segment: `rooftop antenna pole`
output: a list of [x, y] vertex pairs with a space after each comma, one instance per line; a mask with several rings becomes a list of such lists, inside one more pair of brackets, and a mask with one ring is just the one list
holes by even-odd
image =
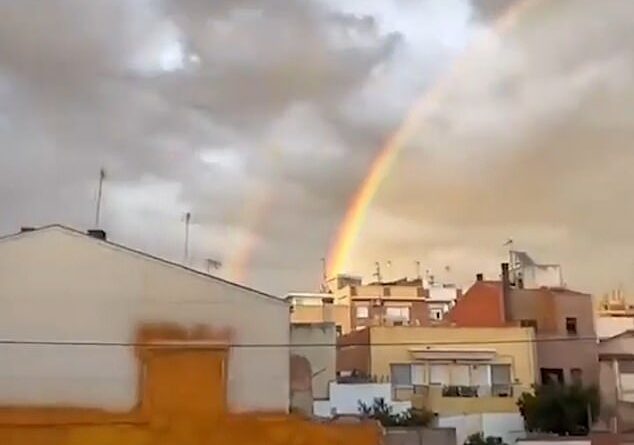
[[421, 262], [417, 260], [418, 261], [415, 261], [416, 279], [421, 279]]
[[375, 262], [375, 273], [372, 275], [376, 277], [378, 283], [382, 283], [382, 279], [380, 267], [380, 263], [378, 262], [379, 261]]
[[191, 217], [191, 212], [186, 212], [185, 217], [185, 234], [184, 255], [184, 264], [187, 265], [189, 261], [189, 233]]
[[321, 286], [321, 292], [325, 292], [327, 287], [327, 271], [326, 260], [323, 256], [321, 259], [322, 271], [322, 282], [320, 288]]
[[95, 222], [95, 228], [99, 228], [100, 223], [101, 209], [101, 205], [103, 188], [103, 184], [106, 174], [104, 168], [101, 168], [99, 174], [99, 178], [98, 191], [96, 207]]
[[220, 269], [218, 268], [222, 267], [222, 263], [219, 261], [215, 260], [211, 258], [207, 258], [206, 261], [207, 268], [207, 272], [208, 274], [210, 273], [212, 268], [215, 269]]

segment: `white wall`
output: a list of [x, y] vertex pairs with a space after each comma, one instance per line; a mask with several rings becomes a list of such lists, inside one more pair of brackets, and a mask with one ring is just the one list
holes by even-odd
[[595, 327], [598, 338], [603, 339], [611, 338], [628, 330], [634, 330], [634, 317], [596, 317], [595, 322]]
[[359, 400], [369, 406], [371, 406], [376, 398], [382, 398], [391, 406], [395, 414], [405, 411], [411, 407], [411, 402], [407, 401], [391, 401], [391, 385], [388, 383], [384, 384], [380, 383], [364, 383], [344, 384], [333, 382], [330, 385], [329, 400], [325, 401], [316, 401], [314, 405], [314, 415], [321, 417], [330, 417], [332, 413], [332, 408], [336, 409], [337, 414], [359, 414]]
[[329, 383], [335, 380], [336, 376], [336, 329], [334, 323], [293, 323], [291, 327], [291, 353], [305, 357], [310, 363], [313, 375], [312, 386], [312, 391], [313, 398], [319, 398], [323, 399], [328, 398], [329, 387]]
[[457, 445], [462, 445], [469, 435], [481, 432], [486, 436], [494, 436], [501, 437], [506, 444], [513, 445], [517, 439], [525, 436], [523, 419], [519, 413], [485, 413], [460, 416], [440, 417], [438, 420], [438, 427], [452, 427], [456, 429], [456, 435]]
[[[234, 342], [242, 344], [289, 344], [289, 310], [285, 303], [230, 284], [124, 250], [88, 237], [58, 228], [49, 228], [0, 241], [0, 338], [14, 340], [104, 342], [134, 342], [137, 327], [146, 322], [173, 322], [188, 327], [201, 324], [216, 328], [231, 327], [234, 332]], [[69, 405], [117, 410], [130, 409], [136, 401], [137, 379], [137, 363], [131, 347], [83, 346], [0, 345], [0, 405]], [[243, 348], [231, 349], [228, 380], [228, 401], [233, 410], [287, 410], [289, 401], [289, 348]]]

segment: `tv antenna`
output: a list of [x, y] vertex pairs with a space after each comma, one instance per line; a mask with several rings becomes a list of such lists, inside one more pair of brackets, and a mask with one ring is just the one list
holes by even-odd
[[100, 222], [101, 210], [101, 206], [103, 190], [103, 184], [106, 176], [105, 169], [101, 168], [99, 172], [99, 177], [98, 190], [96, 207], [95, 220], [95, 228], [99, 228]]

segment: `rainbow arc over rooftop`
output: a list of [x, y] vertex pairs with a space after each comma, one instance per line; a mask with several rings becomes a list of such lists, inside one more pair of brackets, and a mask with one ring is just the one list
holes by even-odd
[[452, 65], [446, 75], [442, 77], [416, 101], [396, 131], [389, 137], [372, 162], [367, 174], [354, 194], [338, 229], [328, 257], [327, 276], [332, 277], [345, 272], [355, 243], [364, 224], [370, 206], [385, 179], [390, 172], [401, 150], [423, 127], [425, 120], [444, 97], [457, 78], [466, 71], [468, 65], [483, 47], [491, 44], [496, 37], [503, 35], [513, 28], [523, 14], [543, 0], [522, 0], [511, 5], [496, 21], [490, 32], [475, 40]]

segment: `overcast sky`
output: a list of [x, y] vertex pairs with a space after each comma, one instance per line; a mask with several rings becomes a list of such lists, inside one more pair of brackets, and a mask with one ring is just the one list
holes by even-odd
[[[219, 274], [275, 293], [316, 289], [321, 272], [320, 258], [325, 256], [349, 201], [386, 138], [400, 125], [414, 101], [432, 87], [513, 2], [502, 0], [92, 0], [17, 0], [0, 2], [0, 233], [14, 232], [21, 226], [59, 222], [79, 228], [93, 227], [99, 168], [107, 169], [101, 224], [112, 240], [178, 261], [183, 260], [183, 212], [192, 211], [191, 265], [202, 268], [206, 257], [224, 262]], [[515, 27], [472, 55], [413, 139], [406, 145], [373, 204], [350, 261], [350, 272], [370, 274], [374, 261], [392, 262], [388, 278], [414, 274], [416, 259], [441, 276], [466, 284], [477, 271], [495, 278], [507, 238], [546, 263], [561, 262], [568, 285], [598, 293], [623, 283], [634, 292], [634, 2], [627, 0], [527, 0], [532, 3]]]

